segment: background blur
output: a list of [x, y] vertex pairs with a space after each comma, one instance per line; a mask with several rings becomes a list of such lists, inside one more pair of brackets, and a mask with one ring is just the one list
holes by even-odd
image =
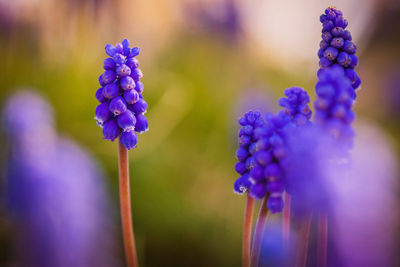
[[[278, 99], [286, 87], [297, 86], [305, 88], [313, 98], [318, 64], [317, 52], [319, 45], [321, 29], [319, 15], [331, 4], [343, 11], [358, 50], [359, 62], [358, 71], [362, 81], [362, 90], [358, 92], [356, 105], [358, 134], [371, 137], [366, 139], [367, 153], [377, 162], [383, 161], [391, 166], [376, 164], [374, 168], [394, 170], [387, 179], [397, 186], [397, 155], [400, 149], [400, 4], [398, 0], [306, 1], [273, 0], [251, 1], [229, 0], [133, 0], [73, 0], [67, 1], [45, 0], [0, 0], [0, 105], [4, 105], [6, 99], [20, 88], [32, 88], [46, 99], [54, 109], [55, 125], [59, 135], [75, 140], [86, 153], [91, 154], [104, 173], [100, 178], [105, 185], [110, 199], [117, 243], [121, 243], [118, 212], [117, 143], [105, 141], [93, 118], [97, 102], [94, 95], [98, 87], [98, 77], [102, 72], [102, 62], [105, 57], [104, 46], [108, 43], [114, 44], [127, 37], [133, 45], [141, 48], [139, 59], [143, 73], [144, 97], [149, 104], [148, 115], [150, 130], [139, 137], [138, 147], [130, 152], [131, 183], [134, 227], [141, 266], [239, 266], [244, 197], [233, 194], [233, 183], [237, 176], [234, 170], [239, 115], [251, 108], [266, 111], [276, 111]], [[0, 266], [11, 266], [15, 252], [11, 242], [13, 235], [7, 214], [2, 206], [0, 224]], [[3, 130], [0, 139], [2, 172], [4, 175], [8, 161], [7, 140]], [[386, 158], [375, 154], [375, 147], [386, 151]], [[2, 181], [1, 194], [7, 193], [7, 181]], [[123, 259], [123, 252], [119, 248], [114, 257]], [[385, 215], [397, 216], [397, 204], [393, 211]], [[398, 202], [394, 187], [388, 189]], [[393, 251], [398, 251], [398, 245], [390, 245]], [[62, 173], [68, 165], [58, 168]], [[274, 215], [272, 220], [279, 220], [279, 215]]]

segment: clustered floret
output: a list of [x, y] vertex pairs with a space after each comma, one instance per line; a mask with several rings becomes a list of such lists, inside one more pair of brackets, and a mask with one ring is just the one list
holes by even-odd
[[[289, 130], [294, 127], [308, 124], [311, 116], [311, 111], [308, 105], [310, 99], [306, 91], [298, 87], [294, 87], [285, 90], [286, 98], [280, 98], [279, 103], [284, 109], [279, 112], [275, 115], [270, 113], [267, 114], [264, 122], [258, 125], [252, 132], [252, 141], [245, 150], [239, 148], [237, 156], [239, 160], [246, 160], [246, 164], [242, 165], [240, 162], [236, 164], [236, 171], [243, 175], [235, 182], [234, 191], [238, 193], [243, 193], [248, 190], [250, 195], [256, 199], [260, 199], [269, 194], [267, 205], [273, 214], [282, 211], [284, 205], [283, 198], [283, 193], [285, 189], [285, 176], [284, 171], [285, 160], [287, 156], [286, 135]], [[247, 151], [246, 158], [240, 159], [242, 152]], [[247, 168], [237, 168], [237, 166], [245, 166]]]
[[97, 107], [95, 113], [95, 118], [99, 126], [103, 128], [103, 134], [105, 139], [113, 141], [120, 136], [120, 142], [125, 148], [130, 149], [136, 147], [137, 141], [137, 137], [136, 132], [141, 133], [148, 130], [148, 122], [144, 114], [147, 109], [147, 104], [143, 98], [143, 85], [140, 80], [143, 76], [142, 72], [139, 68], [139, 61], [135, 58], [140, 52], [139, 47], [129, 48], [129, 41], [125, 38], [122, 43], [118, 43], [115, 47], [108, 43], [105, 48], [106, 53], [109, 57], [104, 60], [103, 64], [104, 72], [100, 75], [99, 80], [101, 87], [96, 92], [95, 96], [100, 103]]
[[322, 39], [318, 53], [319, 59], [320, 57], [319, 65], [321, 69], [325, 69], [337, 64], [344, 68], [346, 76], [351, 80], [352, 86], [354, 89], [358, 89], [361, 83], [360, 78], [354, 70], [358, 63], [358, 59], [355, 54], [356, 50], [356, 46], [352, 41], [352, 37], [350, 33], [346, 28], [348, 24], [347, 20], [343, 18], [342, 12], [332, 7], [330, 7], [325, 10], [325, 14], [320, 16], [320, 20], [323, 26], [322, 31]]

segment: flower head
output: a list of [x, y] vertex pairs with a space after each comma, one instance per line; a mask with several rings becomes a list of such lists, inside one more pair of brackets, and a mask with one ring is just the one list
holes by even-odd
[[285, 189], [285, 163], [287, 155], [287, 151], [286, 142], [287, 134], [291, 128], [308, 124], [311, 116], [311, 111], [308, 105], [310, 100], [308, 94], [301, 88], [294, 87], [285, 90], [284, 94], [287, 98], [280, 98], [279, 103], [284, 109], [276, 114], [267, 113], [265, 120], [261, 123], [257, 123], [256, 127], [247, 124], [246, 115], [238, 121], [243, 127], [239, 133], [239, 143], [240, 147], [237, 152], [237, 157], [239, 160], [235, 167], [236, 171], [242, 175], [235, 183], [235, 192], [242, 193], [249, 190], [250, 195], [256, 199], [262, 199], [269, 193], [269, 198], [267, 204], [272, 213], [280, 212], [283, 208], [283, 193]]
[[234, 184], [234, 193], [242, 194], [249, 190], [249, 188], [251, 185], [249, 173], [254, 168], [255, 162], [253, 156], [254, 151], [254, 146], [257, 140], [254, 134], [254, 129], [263, 125], [264, 121], [260, 113], [258, 112], [248, 111], [250, 112], [245, 113], [244, 116], [239, 119], [239, 123], [242, 127], [239, 132], [239, 148], [236, 153], [238, 161], [235, 166], [235, 170], [242, 176], [236, 180]]
[[352, 37], [350, 33], [346, 28], [348, 24], [347, 20], [343, 16], [342, 12], [332, 7], [330, 7], [325, 10], [325, 14], [320, 16], [320, 20], [323, 25], [320, 46], [318, 53], [320, 59], [319, 64], [321, 69], [325, 69], [336, 64], [342, 67], [345, 71], [346, 75], [351, 81], [352, 86], [355, 90], [359, 88], [361, 81], [359, 77], [354, 70], [358, 63], [358, 59], [355, 54], [356, 50], [356, 46], [352, 41]]
[[113, 141], [118, 137], [122, 137], [120, 141], [123, 146], [128, 149], [136, 147], [137, 141], [136, 133], [128, 133], [134, 131], [141, 133], [148, 130], [148, 122], [144, 114], [147, 109], [147, 104], [143, 98], [143, 84], [139, 81], [143, 76], [142, 72], [138, 67], [140, 62], [135, 58], [140, 52], [139, 47], [129, 48], [129, 41], [126, 39], [114, 46], [110, 44], [105, 46], [106, 53], [109, 57], [104, 60], [103, 64], [104, 72], [100, 75], [99, 80], [101, 87], [96, 92], [96, 98], [100, 103], [97, 107], [95, 113], [95, 118], [99, 126], [103, 128], [103, 134], [105, 139]]

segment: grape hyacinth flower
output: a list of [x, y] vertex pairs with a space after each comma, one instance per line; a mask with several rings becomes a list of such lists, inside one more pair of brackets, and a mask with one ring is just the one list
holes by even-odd
[[279, 100], [280, 106], [285, 108], [275, 115], [268, 113], [264, 124], [255, 129], [255, 136], [257, 140], [251, 151], [254, 155], [255, 164], [250, 173], [252, 184], [250, 188], [250, 193], [254, 198], [259, 199], [265, 198], [268, 192], [270, 194], [267, 203], [268, 209], [273, 213], [282, 211], [283, 207], [283, 193], [285, 188], [284, 171], [284, 164], [287, 152], [286, 143], [286, 136], [289, 129], [294, 127], [298, 127], [309, 124], [312, 113], [308, 105], [310, 99], [306, 91], [301, 88], [295, 87], [284, 90], [285, 97]]
[[251, 227], [252, 215], [254, 208], [254, 199], [263, 199], [257, 224], [253, 246], [251, 262], [258, 262], [258, 256], [260, 251], [262, 232], [265, 225], [267, 213], [269, 209], [273, 213], [282, 211], [283, 206], [284, 178], [284, 173], [283, 169], [280, 165], [280, 161], [285, 158], [286, 154], [285, 141], [284, 142], [286, 129], [292, 127], [307, 125], [311, 116], [311, 111], [308, 105], [310, 99], [307, 93], [301, 88], [294, 87], [285, 90], [285, 98], [280, 99], [279, 103], [284, 109], [280, 111], [277, 115], [267, 114], [266, 120], [263, 120], [259, 112], [248, 111], [243, 117], [239, 119], [239, 123], [242, 127], [239, 132], [239, 148], [236, 153], [236, 156], [239, 161], [235, 166], [235, 170], [241, 175], [234, 183], [234, 192], [240, 194], [248, 192], [245, 213], [243, 241], [242, 262], [243, 266], [248, 266], [250, 263], [248, 258], [251, 238]]
[[[285, 98], [279, 99], [279, 105], [284, 108], [276, 114], [267, 114], [263, 123], [254, 129], [243, 123], [243, 128], [239, 133], [239, 141], [240, 147], [236, 155], [239, 160], [234, 169], [242, 176], [234, 184], [235, 192], [240, 193], [248, 192], [248, 197], [262, 200], [254, 234], [251, 256], [251, 266], [258, 266], [263, 235], [268, 213], [276, 213], [283, 211], [283, 238], [286, 245], [289, 240], [290, 200], [289, 193], [296, 197], [295, 209], [305, 211], [300, 226], [301, 243], [296, 254], [296, 266], [305, 266], [307, 262], [307, 253], [311, 222], [313, 212], [318, 213], [317, 266], [326, 266], [327, 259], [328, 215], [332, 205], [330, 187], [326, 180], [326, 170], [333, 168], [345, 170], [348, 163], [348, 152], [352, 145], [354, 133], [351, 125], [355, 117], [352, 107], [356, 97], [355, 90], [359, 88], [361, 81], [354, 69], [358, 63], [358, 59], [355, 55], [356, 47], [352, 42], [350, 33], [346, 28], [348, 24], [340, 10], [329, 7], [319, 19], [323, 23], [322, 40], [318, 54], [320, 59], [320, 68], [318, 72], [318, 81], [315, 87], [317, 97], [314, 103], [315, 111], [315, 123], [310, 121], [312, 113], [309, 107], [310, 98], [303, 89], [295, 87], [285, 90]], [[283, 198], [285, 192], [285, 204]]]
[[143, 98], [143, 85], [140, 80], [143, 76], [142, 72], [138, 67], [140, 62], [135, 58], [140, 52], [139, 47], [129, 48], [129, 40], [125, 39], [115, 46], [108, 44], [105, 46], [106, 53], [109, 57], [104, 60], [103, 64], [104, 72], [100, 75], [99, 80], [101, 88], [96, 91], [96, 98], [100, 103], [97, 107], [95, 113], [95, 118], [99, 126], [103, 128], [103, 134], [105, 139], [112, 141], [119, 137], [118, 156], [119, 178], [119, 183], [122, 225], [126, 262], [129, 267], [137, 266], [137, 260], [133, 229], [132, 228], [132, 219], [130, 201], [129, 170], [128, 159], [128, 150], [137, 146], [137, 133], [141, 133], [148, 130], [148, 123], [147, 119], [144, 115], [148, 106], [146, 102]]
[[[253, 147], [256, 141], [254, 134], [254, 129], [261, 126], [264, 122], [259, 112], [248, 111], [244, 116], [239, 119], [239, 124], [242, 126], [239, 132], [239, 148], [236, 153], [238, 161], [235, 166], [235, 170], [241, 175], [234, 183], [234, 192], [238, 194], [243, 194], [248, 191], [251, 185], [249, 173], [254, 166], [254, 158], [252, 157], [253, 151]], [[247, 195], [244, 218], [244, 222], [242, 246], [242, 267], [250, 267], [250, 257], [251, 235], [254, 207], [254, 200], [248, 193]]]
[[96, 92], [95, 96], [100, 103], [97, 107], [95, 113], [95, 118], [99, 126], [103, 128], [103, 134], [105, 139], [112, 141], [119, 137], [122, 145], [127, 149], [136, 148], [137, 140], [136, 132], [141, 133], [148, 130], [148, 123], [144, 114], [147, 109], [147, 104], [143, 98], [143, 85], [140, 80], [143, 76], [142, 72], [139, 68], [139, 61], [135, 58], [140, 52], [139, 47], [129, 48], [129, 41], [126, 39], [115, 46], [109, 44], [105, 46], [106, 53], [109, 57], [104, 60], [103, 65], [104, 71], [99, 78], [100, 87]]
[[285, 190], [285, 170], [287, 163], [288, 151], [286, 141], [292, 128], [303, 127], [309, 124], [312, 113], [308, 105], [310, 99], [306, 91], [301, 88], [293, 87], [286, 89], [284, 93], [286, 97], [279, 100], [280, 106], [284, 108], [276, 114], [267, 114], [264, 124], [255, 130], [255, 136], [257, 140], [254, 150], [256, 164], [250, 174], [252, 183], [249, 193], [257, 199], [262, 199], [253, 240], [252, 257], [251, 263], [258, 265], [261, 248], [268, 212], [274, 213], [281, 212], [284, 207], [283, 195]]
[[15, 250], [15, 257], [12, 264], [18, 266], [48, 267], [85, 266], [120, 266], [115, 257], [115, 239], [112, 230], [113, 226], [109, 200], [103, 181], [102, 173], [91, 157], [71, 140], [59, 137], [54, 128], [54, 122], [52, 108], [45, 100], [33, 91], [24, 90], [14, 94], [6, 101], [3, 113], [2, 127], [6, 134], [9, 151], [9, 156], [6, 163], [4, 197], [7, 215], [16, 231], [13, 235]]
[[253, 155], [255, 151], [254, 148], [256, 141], [257, 141], [254, 135], [254, 130], [259, 127], [263, 125], [264, 121], [259, 112], [248, 111], [244, 116], [239, 119], [239, 123], [242, 127], [239, 132], [239, 137], [238, 141], [239, 145], [239, 148], [236, 152], [236, 157], [238, 161], [235, 166], [235, 171], [242, 176], [236, 180], [234, 184], [234, 192], [238, 194], [242, 194], [248, 191], [251, 185], [250, 178], [250, 171], [255, 167], [255, 161]]
[[325, 10], [325, 14], [320, 15], [320, 21], [322, 24], [322, 39], [320, 43], [320, 48], [318, 52], [318, 57], [320, 58], [319, 65], [321, 69], [326, 69], [336, 64], [341, 66], [345, 71], [346, 76], [350, 79], [353, 89], [357, 89], [360, 87], [361, 81], [354, 69], [358, 63], [358, 59], [356, 55], [356, 47], [352, 40], [351, 32], [345, 28], [349, 25], [347, 21], [343, 16], [343, 13], [339, 10], [333, 7], [330, 7]]

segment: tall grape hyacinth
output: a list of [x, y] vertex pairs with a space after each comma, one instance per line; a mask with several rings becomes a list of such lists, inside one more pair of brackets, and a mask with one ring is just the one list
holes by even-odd
[[353, 89], [358, 89], [361, 83], [360, 78], [354, 70], [358, 63], [358, 59], [356, 55], [356, 46], [352, 41], [352, 37], [350, 33], [346, 28], [348, 25], [347, 21], [343, 16], [342, 12], [333, 7], [330, 7], [325, 10], [325, 14], [320, 15], [320, 21], [322, 24], [322, 39], [320, 43], [320, 48], [318, 52], [318, 57], [320, 58], [319, 65], [321, 69], [325, 69], [337, 64], [344, 68], [346, 76], [350, 79]]
[[109, 57], [104, 60], [103, 65], [104, 71], [99, 78], [100, 87], [96, 92], [95, 96], [100, 103], [97, 107], [95, 113], [95, 118], [99, 126], [103, 128], [103, 134], [105, 139], [113, 141], [120, 136], [120, 143], [127, 149], [135, 148], [137, 143], [137, 137], [136, 132], [141, 133], [148, 130], [148, 122], [144, 114], [147, 108], [147, 104], [143, 98], [143, 85], [140, 80], [143, 76], [142, 72], [139, 68], [139, 61], [135, 58], [140, 52], [139, 47], [130, 48], [129, 40], [126, 39], [114, 46], [108, 43], [105, 48], [106, 53]]
[[137, 146], [137, 133], [141, 133], [148, 130], [148, 122], [144, 114], [147, 109], [147, 104], [143, 98], [143, 85], [140, 80], [143, 76], [142, 72], [138, 67], [140, 62], [135, 58], [140, 52], [139, 47], [129, 48], [129, 40], [125, 39], [114, 46], [108, 43], [105, 48], [106, 53], [109, 57], [104, 60], [103, 64], [104, 72], [100, 75], [99, 80], [101, 87], [96, 92], [96, 99], [100, 102], [95, 111], [95, 118], [99, 126], [103, 128], [103, 134], [105, 139], [112, 141], [119, 137], [118, 152], [119, 187], [121, 219], [125, 254], [127, 266], [132, 267], [138, 266], [138, 262], [133, 227], [131, 205], [129, 167], [129, 155], [128, 150]]
[[[317, 266], [326, 266], [327, 260], [329, 210], [334, 203], [331, 199], [333, 193], [327, 179], [329, 170], [335, 169], [346, 169], [351, 161], [349, 152], [353, 142], [354, 131], [351, 125], [355, 118], [355, 114], [352, 110], [356, 97], [356, 90], [360, 87], [361, 81], [354, 69], [357, 65], [356, 47], [347, 28], [348, 23], [343, 17], [342, 12], [330, 6], [319, 19], [323, 25], [322, 39], [318, 53], [319, 59], [318, 81], [315, 87], [316, 99], [314, 103], [315, 111], [315, 120], [311, 121], [312, 113], [309, 106], [310, 98], [305, 90], [297, 87], [286, 89], [283, 97], [278, 102], [283, 109], [275, 114], [267, 113], [263, 121], [257, 113], [260, 123], [254, 124], [254, 119], [249, 121], [248, 117], [252, 112], [247, 113], [239, 121], [243, 128], [239, 132], [239, 148], [236, 154], [239, 161], [234, 168], [242, 176], [234, 182], [234, 191], [240, 194], [248, 191], [245, 213], [244, 230], [248, 233], [243, 235], [243, 249], [252, 232], [251, 223], [251, 212], [247, 212], [249, 205], [249, 197], [258, 200], [262, 199], [253, 238], [250, 263], [244, 260], [242, 266], [258, 266], [266, 222], [269, 213], [283, 212], [282, 221], [283, 239], [286, 249], [290, 247], [288, 243], [290, 239], [290, 215], [292, 209], [299, 220], [299, 240], [292, 266], [306, 266], [311, 223], [313, 214], [318, 216], [317, 251]], [[247, 255], [243, 253], [243, 258]]]
[[310, 99], [306, 91], [297, 87], [286, 89], [284, 93], [286, 97], [279, 100], [279, 103], [284, 109], [276, 114], [267, 114], [266, 119], [264, 124], [255, 130], [255, 138], [258, 140], [252, 148], [254, 156], [255, 164], [250, 173], [252, 184], [250, 190], [250, 194], [257, 199], [262, 199], [269, 193], [267, 205], [272, 213], [281, 212], [283, 208], [283, 193], [285, 189], [285, 184], [284, 169], [285, 159], [287, 155], [286, 140], [287, 131], [291, 128], [298, 126], [306, 125], [309, 121], [312, 113], [308, 105]]

